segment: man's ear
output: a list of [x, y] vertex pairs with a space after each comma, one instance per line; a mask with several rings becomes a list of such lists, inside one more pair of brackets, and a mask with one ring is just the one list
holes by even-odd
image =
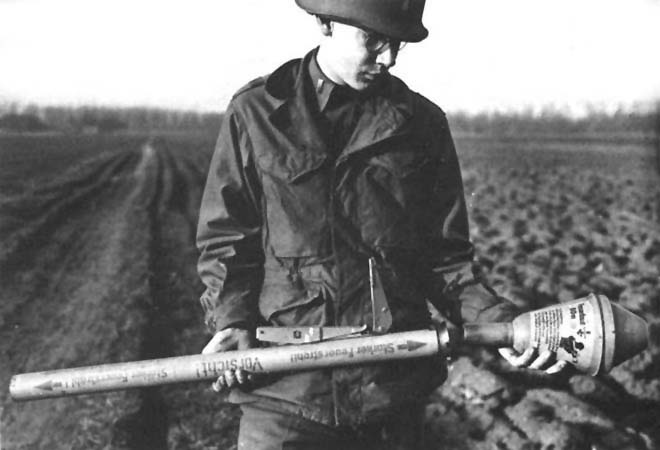
[[333, 28], [333, 22], [329, 19], [317, 16], [316, 15], [316, 20], [322, 34], [327, 37], [332, 36]]

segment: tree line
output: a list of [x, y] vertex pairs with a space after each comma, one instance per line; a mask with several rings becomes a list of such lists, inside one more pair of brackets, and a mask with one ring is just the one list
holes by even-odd
[[69, 107], [63, 106], [42, 106], [30, 105], [19, 109], [16, 105], [0, 106], [0, 129], [12, 131], [42, 131], [46, 130], [68, 132], [107, 132], [151, 130], [175, 131], [198, 130], [218, 128], [222, 115], [218, 113], [209, 113], [160, 108], [138, 107], [132, 107], [128, 108], [92, 106]]
[[[21, 108], [15, 104], [0, 105], [0, 130], [15, 131], [111, 132], [126, 130], [131, 131], [149, 130], [178, 131], [200, 130], [217, 131], [222, 117], [222, 113], [212, 112], [185, 111], [172, 109], [141, 107], [115, 107], [84, 106], [74, 107], [29, 105]], [[610, 134], [633, 133], [649, 136], [660, 135], [660, 103], [655, 111], [628, 111], [620, 110], [610, 113], [595, 110], [582, 117], [572, 117], [556, 110], [548, 109], [536, 114], [529, 111], [504, 113], [500, 112], [481, 113], [451, 112], [447, 115], [454, 133], [506, 135], [553, 135], [606, 133]]]
[[449, 120], [453, 130], [457, 132], [476, 134], [489, 134], [509, 136], [542, 135], [554, 136], [578, 134], [582, 135], [597, 134], [629, 134], [633, 133], [651, 137], [655, 134], [660, 135], [660, 108], [656, 111], [636, 111], [632, 112], [620, 110], [610, 113], [599, 111], [590, 111], [587, 115], [579, 117], [572, 117], [559, 112], [547, 111], [535, 115], [529, 112], [521, 112], [499, 113], [501, 112], [471, 114], [460, 112], [448, 114]]

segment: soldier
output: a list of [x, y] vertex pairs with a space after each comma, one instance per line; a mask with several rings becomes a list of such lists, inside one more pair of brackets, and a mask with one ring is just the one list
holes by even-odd
[[[373, 331], [390, 332], [420, 329], [432, 326], [427, 300], [454, 321], [506, 321], [519, 314], [512, 303], [494, 294], [474, 264], [459, 164], [444, 111], [389, 73], [405, 43], [421, 42], [429, 34], [422, 21], [425, 0], [295, 0], [300, 7], [315, 17], [322, 36], [320, 45], [302, 58], [287, 62], [268, 76], [252, 81], [236, 93], [226, 110], [202, 201], [198, 231], [199, 273], [207, 289], [201, 297], [207, 325], [214, 336], [202, 352], [206, 353], [253, 347], [255, 326], [353, 326], [376, 324]], [[364, 367], [311, 371], [258, 380], [243, 370], [228, 371], [212, 385], [218, 391], [231, 388], [230, 401], [241, 404], [240, 449], [321, 448], [420, 448], [421, 414], [427, 395], [445, 379], [445, 361], [432, 359], [376, 364]], [[531, 347], [521, 355], [504, 348], [500, 353], [514, 365], [559, 372], [566, 364], [550, 353], [538, 355]], [[389, 304], [374, 308], [370, 295], [368, 261], [375, 261]]]

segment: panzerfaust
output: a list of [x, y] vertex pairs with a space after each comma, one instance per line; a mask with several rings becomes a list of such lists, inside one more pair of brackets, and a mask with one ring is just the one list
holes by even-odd
[[22, 374], [13, 377], [10, 386], [10, 394], [14, 400], [29, 400], [117, 390], [192, 381], [215, 379], [227, 369], [241, 368], [254, 372], [275, 373], [357, 365], [450, 354], [460, 345], [483, 345], [495, 347], [512, 347], [519, 351], [531, 346], [556, 351], [558, 359], [567, 360], [579, 370], [593, 375], [606, 372], [616, 365], [644, 350], [648, 344], [648, 328], [644, 320], [602, 296], [591, 294], [584, 298], [522, 314], [510, 323], [477, 324], [470, 323], [454, 329], [443, 326], [434, 329], [365, 336], [366, 328], [332, 329], [310, 328], [258, 329], [257, 333], [265, 340], [285, 341], [294, 344], [202, 355], [196, 355]]

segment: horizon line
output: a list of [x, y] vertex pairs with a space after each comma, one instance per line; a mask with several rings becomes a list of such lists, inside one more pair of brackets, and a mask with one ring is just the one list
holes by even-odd
[[[630, 114], [660, 114], [660, 96], [656, 99], [638, 100], [626, 103], [621, 102], [615, 105], [606, 105], [601, 102], [586, 102], [580, 106], [580, 111], [576, 112], [570, 105], [551, 103], [540, 105], [529, 104], [516, 107], [511, 106], [499, 108], [470, 109], [466, 108], [441, 108], [451, 114], [462, 114], [471, 116], [486, 115], [521, 115], [537, 117], [545, 115], [563, 116], [575, 119], [592, 116], [596, 114], [612, 115], [617, 113]], [[61, 103], [0, 98], [0, 112], [5, 114], [13, 110], [21, 114], [33, 108], [42, 109], [53, 108], [76, 109], [135, 110], [140, 109], [184, 113], [209, 114], [223, 114], [226, 109], [184, 106], [169, 106], [145, 103], [139, 104], [133, 104], [90, 102], [81, 102]]]

